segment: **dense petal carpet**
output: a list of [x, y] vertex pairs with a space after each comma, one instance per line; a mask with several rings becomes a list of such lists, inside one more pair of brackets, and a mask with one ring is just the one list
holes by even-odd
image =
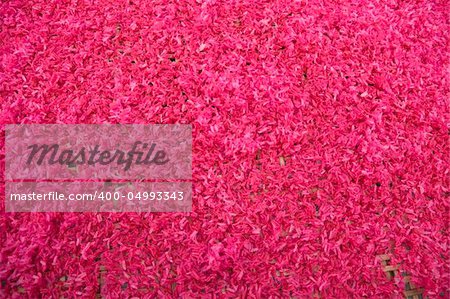
[[[0, 213], [0, 297], [23, 298], [65, 298], [102, 296], [108, 298], [394, 298], [402, 297], [401, 281], [387, 281], [376, 255], [390, 253], [398, 263], [431, 298], [449, 298], [449, 237], [450, 157], [449, 144], [450, 124], [449, 5], [447, 1], [376, 0], [372, 1], [244, 1], [36, 0], [7, 0], [0, 3], [0, 123], [52, 123], [189, 123], [193, 125], [193, 212], [189, 214], [76, 213]], [[0, 144], [4, 172], [4, 128]]]

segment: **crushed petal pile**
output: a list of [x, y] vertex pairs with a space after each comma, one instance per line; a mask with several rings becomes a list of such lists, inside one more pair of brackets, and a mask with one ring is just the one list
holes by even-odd
[[[106, 298], [401, 298], [403, 289], [398, 281], [387, 281], [376, 255], [390, 253], [403, 270], [411, 273], [415, 285], [423, 287], [428, 298], [450, 298], [449, 283], [450, 120], [449, 11], [448, 1], [356, 0], [352, 1], [144, 0], [10, 0], [0, 2], [0, 116], [1, 132], [0, 297], [14, 298], [92, 298], [99, 294]], [[193, 124], [193, 213], [4, 213], [4, 125], [12, 123], [144, 123]]]

